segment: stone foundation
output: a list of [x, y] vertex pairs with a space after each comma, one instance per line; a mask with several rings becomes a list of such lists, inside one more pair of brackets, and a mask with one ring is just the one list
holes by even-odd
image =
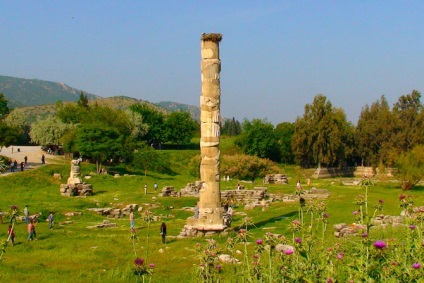
[[62, 196], [89, 196], [93, 195], [93, 191], [92, 184], [81, 183], [79, 184], [61, 184], [60, 187], [60, 192]]
[[285, 174], [269, 174], [264, 177], [263, 182], [265, 184], [288, 184], [288, 180]]

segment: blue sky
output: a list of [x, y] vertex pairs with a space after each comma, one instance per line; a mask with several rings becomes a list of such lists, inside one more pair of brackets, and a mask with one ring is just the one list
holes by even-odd
[[410, 93], [414, 89], [424, 92], [424, 1], [351, 1], [347, 0], [333, 1], [160, 1], [110, 1], [102, 0], [78, 1], [18, 1], [0, 0], [0, 75], [63, 82], [73, 87], [105, 97], [123, 95], [153, 102], [172, 101], [193, 105], [199, 105], [200, 89], [200, 34], [214, 32], [223, 34], [220, 50], [222, 64], [221, 81], [221, 116], [239, 119], [267, 119], [275, 124], [287, 121], [292, 122], [304, 113], [304, 105], [312, 102], [315, 95], [324, 94], [334, 106], [345, 109], [348, 120], [356, 124], [362, 107], [375, 101], [385, 95], [391, 106], [402, 95]]

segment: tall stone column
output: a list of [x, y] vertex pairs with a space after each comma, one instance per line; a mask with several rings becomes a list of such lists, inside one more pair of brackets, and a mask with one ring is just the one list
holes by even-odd
[[220, 166], [220, 152], [219, 148], [220, 136], [220, 78], [221, 62], [219, 58], [219, 44], [222, 38], [221, 34], [203, 34], [201, 40], [201, 71], [202, 93], [200, 98], [201, 116], [200, 120], [201, 124], [201, 138], [200, 142], [201, 160], [200, 170], [201, 180], [204, 182], [199, 192], [199, 218], [194, 220], [191, 224], [197, 229], [207, 231], [220, 230], [224, 230], [223, 219], [223, 210], [221, 206], [219, 164]]

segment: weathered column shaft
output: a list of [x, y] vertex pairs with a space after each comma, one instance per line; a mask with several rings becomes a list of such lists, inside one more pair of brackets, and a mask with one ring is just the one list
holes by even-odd
[[200, 171], [201, 179], [204, 183], [200, 191], [199, 208], [199, 217], [198, 226], [202, 226], [206, 231], [208, 228], [219, 229], [223, 227], [222, 210], [221, 206], [219, 165], [220, 159], [219, 143], [220, 139], [220, 78], [221, 62], [219, 58], [219, 43], [222, 37], [220, 34], [203, 34], [201, 41], [201, 70], [202, 94], [200, 98], [201, 114], [200, 120], [201, 124], [201, 138], [200, 142], [201, 160]]

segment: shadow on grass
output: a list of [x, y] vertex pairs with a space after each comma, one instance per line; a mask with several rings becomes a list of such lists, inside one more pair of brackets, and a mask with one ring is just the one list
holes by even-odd
[[[275, 217], [265, 220], [257, 222], [247, 226], [247, 229], [259, 228], [267, 225], [279, 222], [287, 218], [289, 218], [298, 214], [298, 211], [293, 211], [288, 213]], [[239, 227], [235, 228], [235, 231], [237, 231], [241, 229], [246, 229], [246, 226], [237, 226]]]

